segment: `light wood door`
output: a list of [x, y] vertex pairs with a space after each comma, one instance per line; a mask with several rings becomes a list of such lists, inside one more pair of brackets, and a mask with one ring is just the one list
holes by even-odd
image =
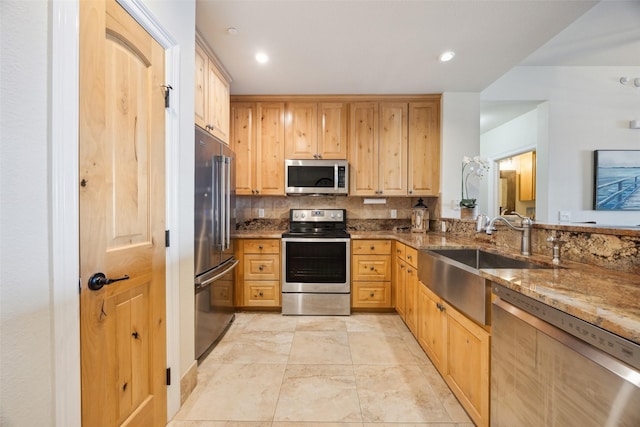
[[381, 102], [379, 107], [380, 117], [379, 156], [379, 185], [380, 195], [393, 196], [407, 194], [407, 142], [408, 120], [408, 104], [403, 102]]
[[408, 159], [408, 183], [409, 195], [415, 196], [419, 195], [432, 196], [437, 196], [439, 192], [440, 160], [439, 105], [438, 101], [428, 101], [424, 102], [413, 102], [409, 104]]
[[317, 104], [312, 102], [308, 103], [294, 102], [286, 104], [286, 121], [285, 125], [286, 133], [285, 138], [286, 142], [285, 151], [285, 155], [287, 159], [314, 159], [318, 158], [317, 140], [317, 133], [318, 129], [317, 120]]
[[232, 120], [231, 121], [231, 146], [236, 156], [236, 195], [251, 195], [255, 193], [256, 187], [256, 169], [253, 165], [257, 166], [255, 161], [256, 145], [256, 110], [257, 108], [255, 103], [234, 103], [231, 107]]
[[363, 102], [361, 103], [351, 103], [349, 110], [349, 154], [348, 158], [350, 163], [350, 194], [363, 196], [378, 195], [378, 102]]
[[208, 86], [207, 78], [208, 66], [208, 58], [205, 52], [197, 42], [195, 48], [195, 85], [194, 89], [195, 109], [195, 123], [204, 129], [207, 129], [207, 118], [208, 96], [207, 90]]
[[445, 303], [445, 310], [447, 314], [446, 360], [444, 364], [444, 376], [446, 381], [467, 411], [477, 426], [489, 426], [489, 409], [490, 379], [489, 375], [490, 363], [489, 357], [490, 353], [490, 336], [488, 332]]
[[407, 263], [406, 266], [406, 274], [405, 287], [406, 291], [405, 296], [405, 322], [413, 334], [417, 337], [418, 313], [417, 309], [418, 299], [418, 290], [419, 282], [416, 268]]
[[446, 315], [444, 306], [441, 300], [422, 283], [419, 281], [418, 304], [418, 333], [417, 337], [418, 341], [438, 370], [443, 371], [444, 366], [446, 331]]
[[229, 140], [230, 114], [229, 115], [230, 103], [230, 89], [228, 83], [217, 68], [212, 60], [208, 60], [208, 86], [207, 109], [207, 118], [210, 132], [224, 142], [228, 144]]
[[276, 102], [271, 103], [258, 103], [259, 129], [257, 136], [257, 142], [256, 157], [251, 165], [256, 169], [257, 179], [257, 194], [264, 195], [284, 195], [285, 180], [284, 175], [285, 132], [284, 127], [284, 103]]
[[395, 306], [396, 311], [405, 322], [406, 314], [405, 304], [406, 298], [406, 263], [400, 256], [395, 257], [394, 272], [394, 284]]
[[320, 158], [325, 159], [347, 159], [347, 140], [348, 104], [344, 103], [320, 103], [318, 106], [318, 120], [319, 124], [318, 139], [318, 153]]
[[[164, 71], [164, 50], [114, 0], [80, 2], [80, 171], [80, 260], [81, 282], [80, 308], [81, 338], [82, 425], [87, 426], [164, 426], [166, 422], [165, 249], [164, 101], [163, 97]], [[105, 286], [98, 290], [89, 290], [89, 278], [100, 271], [108, 278], [129, 278]]]

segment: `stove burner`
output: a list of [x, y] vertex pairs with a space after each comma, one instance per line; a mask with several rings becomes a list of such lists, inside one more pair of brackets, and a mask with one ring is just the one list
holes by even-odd
[[290, 226], [288, 231], [283, 233], [283, 237], [301, 237], [324, 238], [348, 238], [349, 234], [346, 230], [346, 209], [290, 209]]

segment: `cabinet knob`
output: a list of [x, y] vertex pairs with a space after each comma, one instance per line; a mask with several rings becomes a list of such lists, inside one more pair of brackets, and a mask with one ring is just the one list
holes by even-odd
[[374, 271], [375, 269], [375, 268], [373, 265], [371, 268], [370, 266], [370, 271]]
[[407, 255], [408, 260], [409, 259], [412, 259], [412, 256], [411, 255]]
[[375, 295], [374, 291], [373, 293], [372, 291], [370, 294], [370, 298], [371, 296], [373, 298]]
[[375, 250], [375, 246], [371, 245], [373, 246], [370, 246], [370, 250]]
[[408, 274], [409, 273], [412, 273], [412, 269], [407, 269]]
[[261, 265], [257, 268], [261, 271], [263, 271], [264, 267], [264, 265]]
[[263, 245], [259, 245], [258, 248], [259, 250], [263, 250]]
[[261, 297], [263, 297], [263, 293], [261, 290], [259, 293], [260, 298]]

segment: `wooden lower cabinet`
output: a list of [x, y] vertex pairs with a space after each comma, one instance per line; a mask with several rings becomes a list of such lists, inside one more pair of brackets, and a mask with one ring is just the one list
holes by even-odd
[[421, 282], [419, 282], [418, 307], [418, 332], [416, 336], [419, 343], [476, 425], [485, 427], [489, 425], [490, 379], [490, 332], [465, 316], [443, 300]]
[[242, 307], [281, 307], [281, 293], [280, 276], [281, 272], [280, 247], [281, 239], [237, 239], [236, 244], [236, 258], [240, 261], [236, 271], [236, 305]]
[[390, 240], [352, 240], [351, 245], [352, 251], [351, 260], [352, 308], [392, 308], [391, 287], [391, 250], [392, 244]]
[[396, 257], [394, 267], [394, 284], [395, 306], [396, 310], [414, 335], [417, 336], [418, 326], [418, 313], [417, 309], [418, 297], [418, 281], [417, 258], [417, 250], [399, 242], [395, 242], [395, 249]]
[[490, 383], [489, 370], [490, 362], [489, 333], [469, 319], [445, 303], [445, 310], [447, 314], [446, 343], [447, 341], [446, 360], [444, 368], [444, 376], [445, 380], [467, 411], [477, 426], [489, 426], [489, 405]]
[[444, 311], [443, 301], [434, 293], [422, 283], [419, 281], [418, 310], [418, 319], [419, 319], [417, 340], [431, 360], [435, 367], [439, 370], [444, 366], [446, 334], [446, 314]]

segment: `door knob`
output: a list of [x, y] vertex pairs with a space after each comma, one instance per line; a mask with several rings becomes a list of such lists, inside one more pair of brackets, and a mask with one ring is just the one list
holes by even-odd
[[118, 281], [128, 280], [130, 278], [127, 274], [119, 278], [113, 279], [107, 278], [104, 273], [99, 272], [91, 276], [88, 282], [88, 286], [90, 290], [94, 290], [95, 291], [100, 290], [103, 286], [111, 284]]

